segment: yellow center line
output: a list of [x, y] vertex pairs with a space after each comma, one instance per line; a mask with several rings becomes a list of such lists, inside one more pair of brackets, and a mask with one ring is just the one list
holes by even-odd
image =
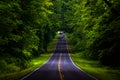
[[62, 54], [60, 54], [58, 65], [58, 69], [60, 77], [60, 80], [63, 80], [63, 76], [61, 70], [61, 66], [60, 65], [62, 57]]

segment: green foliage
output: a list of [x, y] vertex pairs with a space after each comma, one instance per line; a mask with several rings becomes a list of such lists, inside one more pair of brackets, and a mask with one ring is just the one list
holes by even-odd
[[110, 1], [106, 0], [83, 0], [79, 1], [75, 0], [72, 0], [67, 3], [67, 7], [71, 8], [69, 10], [68, 8], [65, 16], [66, 21], [70, 21], [67, 23], [66, 24], [72, 29], [70, 38], [69, 38], [74, 46], [74, 50], [77, 51], [84, 51], [86, 56], [91, 58], [94, 59], [98, 59], [102, 64], [112, 66], [119, 66], [120, 64], [118, 63], [120, 55], [119, 54], [120, 50], [118, 49], [120, 46], [119, 40], [120, 30], [119, 6], [120, 6], [119, 1], [114, 0]]
[[[119, 43], [120, 37], [120, 16], [120, 6], [119, 1], [115, 0], [83, 0], [19, 0], [1, 0], [0, 3], [0, 54], [0, 58], [3, 64], [6, 65], [14, 66], [18, 65], [18, 67], [22, 68], [27, 67], [29, 62], [32, 58], [40, 56], [40, 54], [46, 52], [49, 44], [52, 39], [55, 35], [55, 31], [62, 30], [70, 33], [69, 40], [70, 38], [71, 42], [74, 46], [74, 51], [85, 51], [85, 55], [90, 58], [97, 59], [103, 64], [113, 66], [119, 66], [120, 64], [116, 61], [119, 61], [120, 54], [119, 46], [120, 48], [120, 41]], [[7, 56], [7, 60], [3, 58]], [[8, 59], [10, 59], [10, 65], [8, 61]], [[15, 64], [17, 60], [18, 64]]]
[[[0, 68], [0, 74], [3, 74], [4, 73], [14, 72], [14, 71], [17, 71], [21, 69], [18, 66], [17, 67], [15, 63], [12, 63], [11, 64], [7, 62], [5, 60], [2, 60], [0, 61], [0, 66], [1, 68]], [[11, 60], [9, 62], [11, 61]], [[12, 59], [13, 60], [13, 59]]]
[[[11, 65], [11, 66], [12, 67], [8, 67], [10, 65], [7, 65], [8, 69], [7, 67], [6, 70], [5, 68], [3, 72], [3, 69], [1, 69], [0, 70], [0, 80], [19, 80], [25, 75], [31, 72], [37, 68], [41, 66], [39, 65], [43, 65], [48, 59], [51, 55], [52, 54], [41, 54], [41, 56], [36, 58], [32, 59], [29, 64], [29, 67], [21, 69], [17, 68], [19, 69], [16, 68], [17, 66], [16, 67]], [[0, 65], [1, 68], [1, 65], [3, 66], [4, 65], [4, 68], [6, 67], [5, 66], [3, 63], [4, 63], [3, 61], [2, 64]], [[8, 71], [11, 69], [15, 69], [12, 71]], [[0, 62], [1, 63], [1, 61]]]
[[[22, 68], [28, 67], [28, 64], [32, 58], [34, 58], [40, 56], [40, 54], [45, 52], [46, 50], [47, 52], [47, 47], [53, 36], [55, 36], [56, 29], [54, 30], [55, 25], [51, 22], [53, 22], [55, 18], [51, 18], [51, 16], [54, 16], [53, 8], [53, 4], [52, 1], [48, 0], [41, 1], [35, 0], [23, 0], [19, 1], [13, 0], [6, 0], [8, 1], [3, 0], [1, 1], [0, 2], [0, 41], [0, 59], [4, 61], [0, 62], [2, 63], [6, 66], [7, 64], [9, 68], [10, 66], [10, 69], [13, 69], [14, 68], [17, 69], [17, 67]], [[11, 67], [12, 65], [14, 67], [12, 68]], [[8, 69], [7, 66], [6, 69]], [[5, 59], [3, 58], [6, 57]], [[15, 67], [16, 65], [16, 68]], [[12, 71], [14, 70], [11, 70]]]
[[105, 31], [103, 34], [104, 36], [101, 37], [101, 41], [99, 41], [98, 45], [100, 53], [99, 55], [100, 57], [101, 62], [104, 64], [112, 65], [111, 64], [113, 65], [111, 66], [116, 66], [120, 65], [118, 62], [119, 61], [120, 53], [119, 55], [120, 49], [119, 51], [120, 44], [119, 39], [120, 41], [120, 35], [119, 37], [120, 33], [120, 26], [119, 28], [120, 24], [119, 25], [120, 21], [119, 19], [118, 21], [114, 21], [108, 26], [111, 26], [107, 29]]

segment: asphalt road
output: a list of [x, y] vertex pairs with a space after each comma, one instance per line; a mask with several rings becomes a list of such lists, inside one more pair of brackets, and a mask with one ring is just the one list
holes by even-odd
[[44, 65], [37, 69], [33, 72], [22, 78], [21, 80], [97, 80], [91, 76], [87, 74], [76, 66], [75, 65], [71, 59], [69, 53], [67, 49], [67, 45], [66, 41], [65, 36], [64, 34], [59, 34], [61, 35], [58, 40], [56, 46], [55, 50], [52, 56]]

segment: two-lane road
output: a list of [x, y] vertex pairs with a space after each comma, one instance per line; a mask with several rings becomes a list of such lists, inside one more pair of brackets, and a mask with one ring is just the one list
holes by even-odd
[[21, 79], [22, 80], [96, 80], [96, 79], [87, 74], [75, 66], [73, 62], [70, 57], [69, 53], [68, 52], [67, 45], [66, 41], [65, 36], [64, 34], [60, 34], [60, 35], [64, 35], [60, 37], [57, 42], [55, 50], [52, 56], [48, 61], [48, 62], [41, 67], [37, 69], [37, 70], [33, 72]]

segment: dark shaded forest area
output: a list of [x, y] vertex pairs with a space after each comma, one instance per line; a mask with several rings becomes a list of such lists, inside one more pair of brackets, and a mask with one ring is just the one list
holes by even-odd
[[66, 12], [66, 17], [67, 27], [68, 25], [71, 29], [72, 27], [72, 32], [70, 38], [71, 38], [71, 42], [75, 45], [74, 50], [77, 51], [84, 51], [85, 56], [90, 58], [99, 60], [102, 64], [110, 66], [120, 66], [119, 59], [120, 61], [120, 48], [119, 50], [120, 44], [120, 1], [114, 0], [77, 0], [73, 0], [69, 2], [68, 1], [69, 8]]
[[47, 52], [47, 47], [49, 43], [55, 35], [55, 33], [59, 30], [64, 31], [69, 34], [68, 38], [73, 46], [75, 47], [73, 47], [74, 52], [83, 51], [85, 56], [90, 58], [92, 59], [99, 60], [102, 64], [110, 66], [120, 66], [120, 12], [120, 1], [118, 0], [1, 0], [0, 3], [0, 70], [1, 72], [11, 67], [11, 71], [17, 71], [15, 70], [26, 68], [28, 65], [29, 61], [36, 57], [40, 56], [40, 54]]
[[54, 10], [52, 6], [53, 6], [53, 3], [48, 0], [1, 0], [0, 3], [0, 65], [1, 69], [0, 70], [1, 72], [4, 71], [9, 68], [12, 68], [11, 72], [12, 71], [14, 71], [14, 69], [24, 68], [28, 66], [29, 61], [34, 58], [40, 56], [41, 53], [45, 53], [47, 50], [47, 46], [48, 44], [54, 36], [56, 31], [55, 27], [53, 26], [56, 24], [52, 23], [55, 21], [54, 16], [55, 16], [53, 12]]

